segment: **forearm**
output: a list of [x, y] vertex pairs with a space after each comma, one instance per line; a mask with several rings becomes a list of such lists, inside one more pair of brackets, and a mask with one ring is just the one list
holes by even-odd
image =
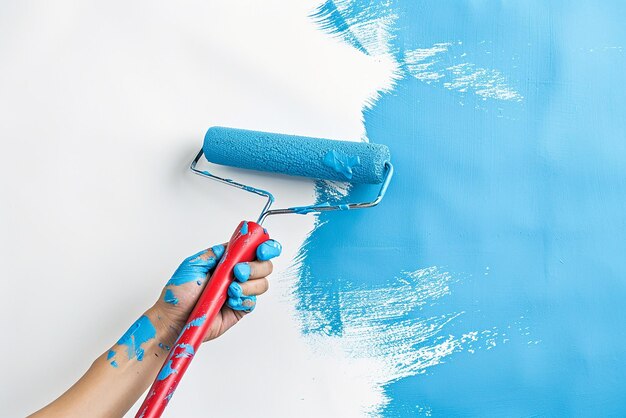
[[176, 332], [154, 307], [153, 307], [134, 323], [119, 341], [94, 361], [92, 365], [82, 378], [60, 397], [52, 403], [30, 416], [35, 418], [72, 417], [121, 417], [127, 412], [154, 380], [177, 336]]

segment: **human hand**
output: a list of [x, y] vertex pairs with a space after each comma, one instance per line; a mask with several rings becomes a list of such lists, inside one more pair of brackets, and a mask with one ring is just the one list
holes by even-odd
[[[164, 325], [170, 336], [168, 340], [173, 341], [177, 338], [185, 325], [188, 317], [209, 280], [211, 274], [225, 251], [227, 244], [221, 244], [202, 251], [184, 260], [167, 283], [153, 309], [162, 326]], [[271, 259], [279, 255], [282, 249], [279, 243], [273, 240], [268, 240], [257, 247], [257, 260], [250, 262], [237, 264], [234, 269], [235, 280], [228, 288], [228, 299], [209, 328], [204, 338], [205, 341], [217, 338], [233, 326], [256, 306], [256, 297], [266, 292], [270, 286], [267, 277], [273, 270]]]

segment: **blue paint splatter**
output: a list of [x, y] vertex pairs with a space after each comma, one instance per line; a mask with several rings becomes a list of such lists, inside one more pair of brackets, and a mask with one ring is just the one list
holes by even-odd
[[141, 346], [156, 336], [156, 330], [149, 318], [144, 315], [139, 318], [126, 332], [117, 342], [118, 345], [125, 345], [127, 348], [128, 359], [131, 359], [135, 357], [140, 361], [144, 358], [144, 350]]
[[246, 262], [242, 262], [244, 263], [240, 263], [236, 264], [233, 270], [235, 276], [238, 281], [242, 282], [246, 282], [249, 278], [251, 273], [251, 269], [249, 264]]
[[323, 161], [326, 166], [331, 168], [338, 173], [340, 173], [344, 178], [348, 180], [352, 179], [353, 175], [353, 167], [360, 165], [360, 158], [357, 156], [353, 156], [347, 155], [335, 150], [330, 150], [324, 157]]
[[176, 297], [171, 289], [166, 289], [165, 295], [164, 296], [164, 300], [165, 302], [173, 305], [177, 305], [179, 302], [178, 298]]
[[168, 360], [163, 367], [159, 373], [157, 377], [157, 381], [161, 381], [165, 379], [172, 374], [177, 373], [177, 370], [172, 368], [172, 360]]
[[159, 343], [158, 346], [162, 349], [166, 351], [169, 351], [170, 350], [170, 346], [166, 345], [162, 343]]
[[242, 226], [240, 230], [240, 234], [243, 235], [249, 234], [248, 233], [248, 224], [247, 222], [243, 222]]
[[115, 367], [113, 368], [118, 368], [118, 363], [114, 360], [110, 362], [111, 366]]
[[261, 244], [257, 249], [257, 259], [262, 261], [266, 261], [276, 257], [280, 255], [282, 250], [282, 246], [276, 241], [272, 240], [268, 240]]
[[111, 359], [114, 355], [115, 357], [116, 352], [113, 350], [109, 350], [107, 354], [107, 360]]

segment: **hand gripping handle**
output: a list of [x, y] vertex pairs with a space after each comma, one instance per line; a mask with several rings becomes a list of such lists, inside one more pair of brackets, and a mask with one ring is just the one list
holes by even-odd
[[189, 317], [185, 326], [172, 348], [148, 394], [135, 417], [138, 418], [155, 418], [160, 417], [193, 358], [195, 353], [199, 348], [210, 326], [226, 300], [228, 287], [234, 279], [233, 268], [237, 263], [253, 261], [256, 257], [256, 250], [259, 245], [269, 239], [268, 233], [258, 223], [242, 221], [237, 228], [231, 238], [225, 252]]

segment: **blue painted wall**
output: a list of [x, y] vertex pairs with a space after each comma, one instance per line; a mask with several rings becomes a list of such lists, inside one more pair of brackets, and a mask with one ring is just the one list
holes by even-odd
[[[417, 412], [439, 416], [626, 416], [626, 155], [626, 1], [416, 1], [406, 0], [381, 3], [366, 1], [326, 3], [314, 17], [323, 29], [371, 55], [376, 48], [352, 29], [383, 16], [392, 35], [388, 48], [400, 65], [397, 84], [364, 113], [368, 140], [389, 145], [397, 174], [382, 205], [373, 210], [320, 214], [319, 224], [302, 249], [302, 272], [296, 291], [304, 332], [344, 336], [346, 326], [380, 307], [380, 299], [354, 301], [355, 295], [368, 295], [367, 290], [403, 289], [389, 304], [407, 306], [402, 312], [368, 319], [370, 324], [407, 329], [402, 340], [377, 340], [375, 327], [364, 344], [375, 355], [392, 356], [396, 348], [415, 354], [413, 362], [425, 360], [419, 354], [452, 339], [455, 349], [420, 368], [401, 363], [397, 370], [409, 370], [384, 385], [389, 400], [380, 413], [385, 416], [414, 416]], [[444, 293], [415, 296], [427, 289], [432, 271], [446, 274]], [[370, 187], [356, 187], [346, 199], [359, 201], [373, 193]], [[325, 201], [331, 191], [319, 184], [320, 201]], [[417, 281], [408, 273], [419, 271], [425, 274]], [[421, 332], [435, 323], [437, 332]], [[442, 77], [428, 78], [429, 71]]]

